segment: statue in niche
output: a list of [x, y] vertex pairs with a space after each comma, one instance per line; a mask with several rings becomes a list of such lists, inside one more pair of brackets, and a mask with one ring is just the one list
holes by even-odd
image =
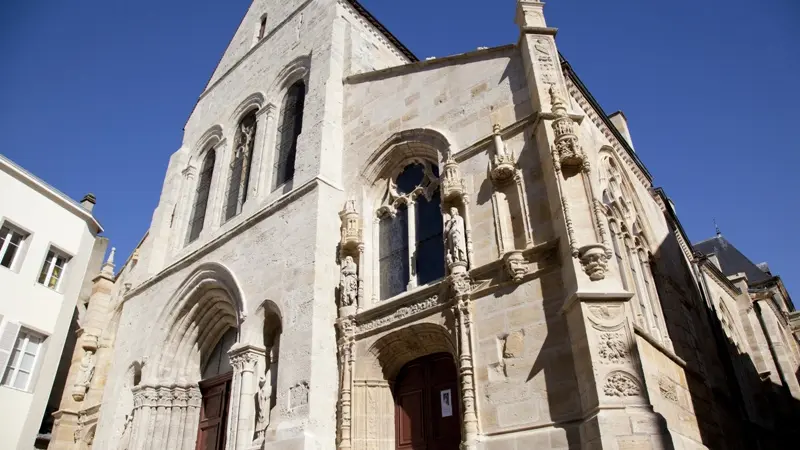
[[130, 445], [131, 431], [133, 419], [133, 413], [126, 415], [122, 433], [119, 442], [119, 450], [128, 450]]
[[95, 365], [94, 356], [92, 352], [85, 352], [82, 358], [81, 363], [81, 371], [75, 384], [77, 386], [83, 386], [88, 388], [94, 373]]
[[255, 127], [255, 123], [250, 124], [249, 126], [242, 121], [240, 128], [240, 132], [237, 134], [236, 143], [236, 154], [247, 154], [251, 149]]
[[357, 265], [351, 256], [346, 256], [341, 271], [340, 285], [341, 291], [341, 306], [344, 307], [353, 305], [356, 301], [358, 290]]
[[256, 439], [258, 441], [263, 441], [266, 429], [269, 424], [269, 415], [271, 395], [272, 388], [265, 374], [259, 375], [259, 390], [257, 394]]
[[465, 236], [465, 228], [464, 219], [460, 216], [457, 208], [451, 206], [450, 214], [447, 218], [444, 230], [445, 236], [446, 258], [448, 265], [456, 263], [467, 263], [467, 254]]

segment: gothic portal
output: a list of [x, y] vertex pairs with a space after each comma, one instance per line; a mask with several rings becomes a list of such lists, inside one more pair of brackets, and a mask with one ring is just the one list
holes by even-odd
[[624, 114], [606, 115], [556, 47], [556, 29], [547, 26], [541, 1], [516, 0], [518, 42], [421, 62], [355, 0], [253, 1], [185, 125], [182, 145], [171, 155], [159, 203], [139, 246], [114, 275], [112, 263], [95, 279], [50, 448], [227, 450], [274, 449], [625, 449], [765, 448], [791, 437], [800, 387], [799, 318], [780, 279], [725, 245], [692, 247], [665, 192], [657, 186], [635, 151]]

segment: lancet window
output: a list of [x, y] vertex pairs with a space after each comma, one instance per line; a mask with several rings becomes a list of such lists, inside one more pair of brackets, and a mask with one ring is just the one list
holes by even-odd
[[429, 283], [443, 277], [445, 273], [445, 266], [439, 171], [437, 166], [427, 161], [415, 161], [405, 166], [395, 177], [388, 179], [385, 197], [377, 212], [378, 224], [378, 254], [380, 299], [386, 299], [412, 288]]
[[215, 152], [212, 148], [207, 153], [204, 159], [198, 182], [191, 218], [189, 226], [188, 242], [192, 242], [198, 238], [203, 228], [205, 219], [215, 163]]
[[631, 191], [626, 184], [620, 169], [611, 157], [605, 157], [601, 162], [601, 183], [603, 190], [602, 196], [609, 222], [609, 231], [615, 262], [624, 288], [635, 293], [634, 305], [638, 325], [658, 339], [664, 341], [668, 339], [662, 315], [661, 308], [651, 269], [647, 241], [642, 231], [641, 220], [634, 205]]
[[237, 128], [234, 143], [234, 152], [230, 167], [226, 200], [225, 217], [226, 221], [239, 214], [246, 200], [253, 157], [257, 119], [255, 109], [242, 118]]
[[305, 82], [301, 80], [292, 85], [288, 90], [280, 116], [281, 120], [278, 130], [278, 144], [274, 166], [274, 177], [273, 188], [276, 188], [292, 180], [294, 175], [298, 139], [302, 131], [302, 123], [306, 90]]

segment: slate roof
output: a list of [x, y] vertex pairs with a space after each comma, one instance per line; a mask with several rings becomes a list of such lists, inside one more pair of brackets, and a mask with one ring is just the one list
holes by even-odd
[[739, 273], [744, 272], [750, 285], [762, 282], [774, 278], [771, 273], [763, 271], [732, 244], [720, 234], [712, 238], [693, 244], [694, 249], [706, 255], [715, 254], [719, 260], [721, 271], [727, 276]]

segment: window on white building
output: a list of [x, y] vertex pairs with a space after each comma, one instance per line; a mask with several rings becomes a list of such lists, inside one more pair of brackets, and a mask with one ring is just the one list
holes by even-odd
[[0, 265], [10, 269], [15, 270], [20, 259], [25, 241], [28, 236], [25, 232], [5, 222], [0, 229]]
[[53, 290], [58, 290], [64, 275], [65, 270], [70, 258], [57, 250], [51, 247], [43, 264], [38, 280], [39, 283]]
[[[44, 337], [22, 328], [20, 328], [4, 373], [2, 381], [2, 385], [12, 387], [16, 389], [25, 390], [29, 389], [34, 369], [41, 352]], [[9, 328], [12, 324], [7, 324], [3, 337], [5, 338], [8, 330], [13, 331], [17, 328], [13, 329]]]

